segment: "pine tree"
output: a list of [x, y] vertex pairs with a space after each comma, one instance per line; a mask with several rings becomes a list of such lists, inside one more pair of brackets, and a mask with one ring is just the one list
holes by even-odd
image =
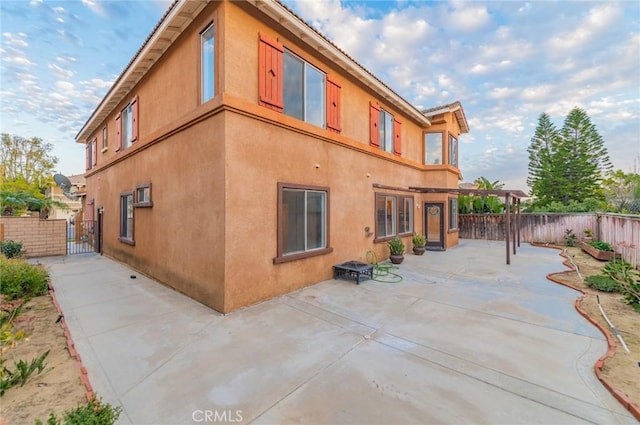
[[529, 149], [529, 175], [527, 182], [532, 188], [532, 195], [537, 196], [539, 205], [546, 205], [552, 202], [559, 202], [567, 206], [571, 201], [582, 202], [588, 199], [604, 200], [602, 182], [605, 175], [612, 167], [603, 139], [585, 111], [576, 107], [567, 116], [561, 130], [557, 131], [545, 112], [541, 115]]
[[529, 157], [529, 175], [527, 179], [527, 183], [532, 189], [532, 195], [543, 201], [544, 201], [548, 194], [550, 185], [552, 187], [553, 180], [551, 177], [551, 160], [554, 148], [559, 135], [558, 131], [552, 123], [548, 114], [542, 113], [539, 118], [537, 126], [534, 135], [531, 140], [531, 144], [528, 149]]

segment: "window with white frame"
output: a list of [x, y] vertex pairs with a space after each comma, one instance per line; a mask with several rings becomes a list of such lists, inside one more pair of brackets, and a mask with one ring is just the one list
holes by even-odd
[[289, 51], [285, 49], [284, 54], [283, 100], [284, 106], [283, 113], [320, 127], [325, 127], [325, 116], [326, 112], [325, 103], [325, 74]]
[[380, 109], [379, 130], [379, 140], [381, 149], [387, 152], [394, 152], [394, 116], [382, 109]]
[[126, 192], [121, 194], [120, 199], [120, 240], [123, 242], [132, 244], [134, 240], [133, 238], [134, 200], [133, 192]]
[[133, 104], [130, 103], [123, 109], [121, 114], [122, 120], [122, 149], [127, 149], [131, 144], [133, 140]]
[[458, 140], [454, 137], [450, 135], [449, 138], [449, 164], [456, 167], [458, 166]]
[[214, 54], [215, 50], [214, 41], [214, 27], [212, 23], [201, 35], [201, 98], [203, 103], [211, 99], [215, 96], [215, 67]]
[[414, 225], [414, 197], [380, 194], [376, 194], [375, 202], [376, 222], [376, 238], [380, 239], [393, 237], [399, 235], [409, 234], [413, 233]]
[[413, 231], [413, 198], [409, 197], [400, 198], [401, 202], [399, 206], [399, 234], [412, 233]]
[[284, 188], [282, 192], [282, 206], [284, 210], [283, 221], [283, 255], [305, 252], [326, 247], [326, 201], [327, 193], [323, 191]]
[[104, 126], [102, 132], [102, 148], [103, 150], [108, 148], [107, 130], [107, 126]]
[[449, 230], [457, 230], [459, 225], [458, 224], [458, 198], [449, 198], [449, 226], [448, 225]]
[[438, 165], [442, 164], [443, 140], [443, 132], [436, 132], [434, 133], [425, 133], [424, 138], [424, 150], [425, 154], [424, 163], [427, 165]]

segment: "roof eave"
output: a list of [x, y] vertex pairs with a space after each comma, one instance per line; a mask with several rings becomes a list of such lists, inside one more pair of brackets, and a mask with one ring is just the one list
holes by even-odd
[[275, 0], [247, 0], [254, 6], [298, 37], [301, 42], [305, 43], [346, 72], [379, 94], [386, 101], [424, 126], [431, 126], [431, 121], [421, 111], [392, 90], [370, 72], [305, 22], [281, 3]]
[[142, 46], [125, 69], [119, 76], [78, 133], [75, 138], [77, 143], [86, 143], [91, 135], [97, 128], [99, 124], [103, 122], [146, 74], [151, 67], [157, 62], [184, 30], [207, 4], [205, 0], [176, 0], [170, 7]]

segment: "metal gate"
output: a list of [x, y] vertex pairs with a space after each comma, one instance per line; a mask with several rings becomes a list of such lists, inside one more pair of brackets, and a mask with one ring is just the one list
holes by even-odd
[[99, 249], [97, 241], [99, 240], [97, 221], [80, 220], [76, 220], [67, 224], [67, 255], [85, 253], [95, 252]]

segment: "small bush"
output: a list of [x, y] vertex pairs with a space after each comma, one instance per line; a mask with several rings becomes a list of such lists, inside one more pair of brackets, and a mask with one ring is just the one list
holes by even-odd
[[4, 240], [0, 242], [0, 252], [8, 258], [20, 258], [22, 255], [22, 242], [19, 242], [11, 240]]
[[0, 293], [5, 295], [7, 302], [19, 298], [29, 298], [47, 293], [48, 285], [48, 273], [42, 266], [30, 264], [23, 260], [15, 259], [8, 259], [0, 256]]
[[566, 245], [570, 247], [575, 247], [577, 238], [572, 229], [566, 229], [565, 232], [565, 241]]
[[14, 369], [12, 370], [3, 365], [0, 371], [0, 398], [10, 388], [17, 385], [24, 386], [32, 374], [37, 371], [37, 376], [45, 371], [46, 364], [44, 361], [48, 355], [49, 351], [44, 352], [39, 358], [33, 358], [29, 364], [23, 360], [20, 360], [14, 364]]
[[620, 286], [617, 281], [608, 276], [604, 275], [593, 275], [585, 278], [585, 281], [588, 286], [603, 292], [620, 292]]
[[[47, 420], [47, 425], [113, 425], [117, 420], [121, 412], [121, 407], [114, 407], [108, 403], [102, 403], [102, 401], [94, 398], [87, 403], [87, 404], [65, 412], [63, 418], [58, 418], [55, 413], [51, 412]], [[42, 421], [37, 419], [34, 425], [44, 425]]]

